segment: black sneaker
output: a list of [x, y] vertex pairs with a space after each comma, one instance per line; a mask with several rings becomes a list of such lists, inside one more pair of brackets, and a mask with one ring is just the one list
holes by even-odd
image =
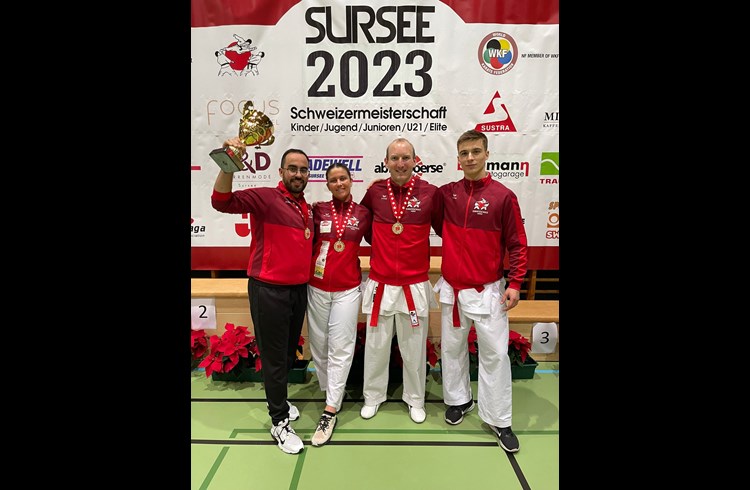
[[501, 446], [505, 451], [513, 453], [519, 451], [519, 442], [516, 436], [513, 432], [510, 426], [505, 428], [500, 428], [490, 425], [490, 426], [495, 433], [499, 439]]
[[450, 424], [455, 425], [459, 424], [463, 419], [463, 415], [469, 412], [474, 409], [475, 405], [473, 399], [468, 402], [462, 405], [456, 406], [449, 406], [445, 413], [445, 421]]

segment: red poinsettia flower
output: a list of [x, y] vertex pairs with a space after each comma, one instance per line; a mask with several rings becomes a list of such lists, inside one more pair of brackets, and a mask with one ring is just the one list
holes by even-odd
[[509, 354], [512, 363], [522, 365], [525, 361], [528, 355], [531, 345], [530, 341], [513, 330], [510, 330], [509, 335]]
[[432, 367], [435, 367], [438, 361], [438, 358], [435, 345], [427, 338], [427, 346], [426, 350], [427, 360]]
[[[517, 365], [523, 365], [531, 348], [530, 341], [515, 331], [509, 330], [508, 352], [511, 363]], [[471, 362], [478, 362], [478, 345], [475, 327], [472, 324], [467, 338], [468, 346]]]
[[304, 338], [300, 335], [297, 348], [297, 358], [299, 359], [303, 359], [303, 352], [304, 354], [303, 346], [305, 342]]
[[477, 335], [474, 325], [473, 324], [470, 328], [467, 339], [469, 352], [470, 354], [477, 355], [478, 352]]
[[198, 366], [205, 368], [206, 376], [210, 377], [212, 372], [223, 372], [223, 353], [218, 349], [220, 342], [218, 335], [212, 335], [210, 339], [210, 352]]
[[[250, 354], [254, 359], [254, 363], [255, 371], [258, 372], [262, 369], [262, 364], [256, 338], [254, 336], [250, 336], [251, 341], [247, 344], [247, 348]], [[304, 337], [300, 336], [298, 341], [297, 352], [297, 359], [303, 359], [303, 346], [305, 342]]]
[[201, 359], [206, 352], [208, 348], [208, 341], [204, 331], [202, 330], [191, 330], [191, 353], [193, 359]]
[[241, 326], [235, 327], [235, 324], [227, 323], [225, 331], [221, 338], [221, 342], [219, 348], [225, 357], [224, 372], [229, 372], [239, 363], [240, 357], [244, 358], [248, 358], [248, 351], [246, 345], [251, 342], [251, 336], [249, 335], [247, 327]]

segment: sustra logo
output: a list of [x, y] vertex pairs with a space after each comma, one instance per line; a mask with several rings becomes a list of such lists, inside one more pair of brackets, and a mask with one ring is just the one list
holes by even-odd
[[516, 128], [506, 107], [500, 100], [501, 96], [497, 90], [489, 103], [483, 114], [493, 120], [477, 124], [474, 129], [483, 132], [516, 132]]

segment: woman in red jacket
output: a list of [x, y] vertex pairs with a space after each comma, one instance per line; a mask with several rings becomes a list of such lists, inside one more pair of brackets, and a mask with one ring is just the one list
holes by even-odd
[[312, 446], [320, 446], [329, 441], [336, 424], [336, 415], [341, 406], [345, 391], [346, 382], [351, 366], [355, 348], [356, 328], [361, 299], [361, 270], [359, 258], [360, 244], [365, 233], [371, 226], [371, 214], [367, 208], [355, 203], [351, 195], [352, 180], [349, 168], [344, 163], [335, 162], [326, 171], [327, 186], [332, 195], [331, 201], [315, 203], [313, 207], [314, 235], [313, 255], [308, 286], [308, 300], [307, 313], [310, 348], [321, 391], [326, 392], [326, 406], [312, 439]]

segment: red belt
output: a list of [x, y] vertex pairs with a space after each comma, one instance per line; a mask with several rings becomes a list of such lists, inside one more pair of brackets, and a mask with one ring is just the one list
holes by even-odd
[[[458, 306], [458, 295], [460, 290], [454, 288], [454, 294], [453, 317], [453, 326], [459, 329], [460, 325]], [[480, 286], [475, 288], [478, 292], [482, 292], [485, 286]]]
[[[370, 327], [376, 327], [377, 325], [379, 312], [385, 285], [380, 282], [376, 287], [375, 297], [374, 298], [371, 316]], [[417, 314], [412, 294], [409, 285], [404, 285], [403, 289], [408, 309], [412, 327], [418, 327], [419, 323]]]

